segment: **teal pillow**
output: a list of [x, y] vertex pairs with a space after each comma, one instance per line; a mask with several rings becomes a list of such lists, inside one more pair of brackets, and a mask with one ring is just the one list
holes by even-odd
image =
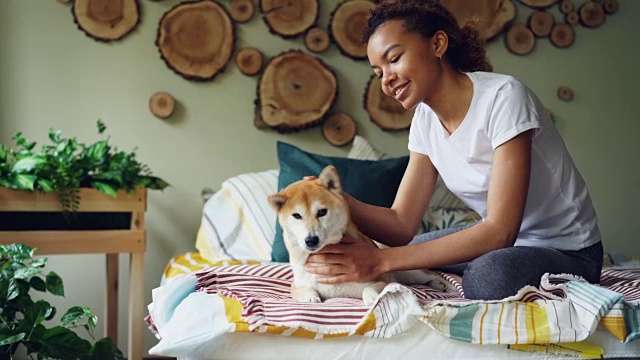
[[[355, 198], [369, 204], [385, 207], [391, 207], [408, 163], [409, 156], [379, 160], [361, 160], [339, 157], [330, 157], [306, 152], [293, 145], [278, 141], [277, 150], [279, 165], [278, 189], [282, 189], [294, 182], [300, 180], [305, 176], [312, 175], [317, 176], [325, 166], [331, 165], [335, 166], [340, 177], [343, 190]], [[289, 262], [289, 256], [283, 241], [282, 230], [277, 220], [272, 252], [272, 260], [276, 262]]]

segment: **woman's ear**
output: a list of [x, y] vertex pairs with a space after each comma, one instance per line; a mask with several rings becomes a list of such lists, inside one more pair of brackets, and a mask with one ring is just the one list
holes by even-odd
[[437, 30], [432, 37], [432, 43], [434, 47], [434, 52], [437, 58], [441, 58], [445, 54], [448, 47], [448, 37], [447, 33], [441, 30]]

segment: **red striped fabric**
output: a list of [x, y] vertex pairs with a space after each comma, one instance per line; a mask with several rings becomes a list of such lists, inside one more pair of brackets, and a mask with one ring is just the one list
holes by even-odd
[[[243, 306], [242, 318], [254, 329], [261, 325], [291, 326], [312, 328], [320, 325], [343, 326], [356, 326], [361, 323], [370, 309], [359, 299], [348, 299], [342, 298], [330, 299], [321, 303], [299, 303], [290, 297], [290, 288], [293, 275], [290, 265], [274, 264], [261, 264], [259, 265], [234, 265], [214, 267], [196, 273], [197, 281], [195, 290], [211, 294], [216, 294], [240, 301]], [[626, 301], [640, 300], [640, 269], [605, 269], [602, 273], [602, 286], [624, 295]], [[461, 284], [445, 273], [440, 273], [455, 286], [458, 292], [440, 292], [426, 286], [408, 286], [421, 304], [445, 300], [452, 303], [469, 301], [463, 295]], [[559, 280], [541, 284], [541, 289], [549, 294], [533, 291], [525, 293], [519, 301], [530, 301], [542, 299], [566, 298], [566, 293], [554, 286]]]

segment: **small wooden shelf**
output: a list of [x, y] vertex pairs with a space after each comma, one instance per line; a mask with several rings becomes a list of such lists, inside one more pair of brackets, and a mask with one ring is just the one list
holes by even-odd
[[[56, 230], [34, 231], [0, 231], [0, 244], [20, 243], [39, 249], [36, 255], [59, 254], [89, 254], [93, 253], [106, 254], [106, 267], [105, 336], [111, 338], [117, 345], [118, 331], [118, 253], [130, 253], [129, 293], [128, 360], [142, 360], [144, 292], [144, 255], [146, 248], [145, 214], [147, 203], [147, 189], [140, 188], [130, 195], [120, 190], [115, 198], [104, 194], [95, 189], [80, 189], [81, 200], [78, 212], [108, 212], [131, 213], [130, 228], [121, 230]], [[3, 212], [61, 212], [62, 208], [57, 195], [0, 188], [0, 218]]]

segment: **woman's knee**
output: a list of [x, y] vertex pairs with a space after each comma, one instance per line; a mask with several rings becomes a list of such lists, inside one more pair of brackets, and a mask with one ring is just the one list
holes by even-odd
[[[537, 274], [523, 274], [520, 270], [527, 267], [520, 262], [527, 260], [519, 259], [509, 249], [500, 249], [484, 255], [470, 262], [463, 275], [462, 284], [464, 292], [466, 298], [477, 300], [499, 300], [516, 294], [520, 289], [526, 285], [531, 285], [538, 286], [540, 278]], [[536, 278], [538, 283], [534, 283]]]

